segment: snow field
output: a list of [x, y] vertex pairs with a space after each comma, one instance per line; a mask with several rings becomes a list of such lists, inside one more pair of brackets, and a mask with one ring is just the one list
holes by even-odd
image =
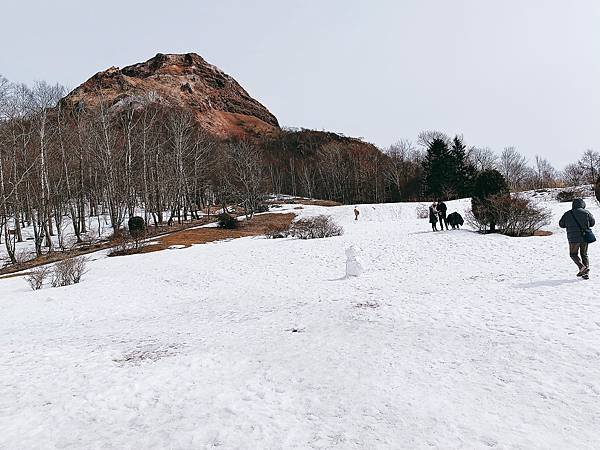
[[[592, 277], [589, 281], [577, 280], [563, 232], [554, 225], [545, 228], [556, 233], [550, 237], [517, 238], [479, 235], [468, 230], [432, 233], [426, 220], [416, 220], [415, 204], [359, 205], [360, 221], [354, 221], [353, 206], [326, 208], [312, 206], [298, 211], [303, 215], [328, 213], [345, 228], [344, 236], [311, 241], [246, 238], [142, 255], [112, 258], [96, 253], [82, 284], [31, 292], [22, 278], [0, 279], [0, 448], [136, 448], [300, 448], [380, 449], [395, 448], [599, 448], [600, 440], [600, 305], [596, 247], [591, 246]], [[358, 247], [365, 271], [361, 277], [345, 279], [345, 247]], [[449, 212], [467, 210], [468, 201], [449, 202]], [[557, 220], [567, 204], [547, 203]], [[591, 211], [600, 219], [599, 207], [589, 204]]]

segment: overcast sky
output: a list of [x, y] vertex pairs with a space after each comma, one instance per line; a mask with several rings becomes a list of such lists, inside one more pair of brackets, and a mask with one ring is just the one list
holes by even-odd
[[463, 134], [469, 145], [488, 146], [497, 151], [512, 144], [531, 159], [536, 154], [545, 156], [560, 168], [589, 148], [600, 150], [600, 0], [282, 0], [142, 1], [22, 0], [2, 2], [0, 36], [0, 74], [14, 81], [48, 80], [74, 88], [95, 73], [114, 65], [121, 67], [148, 59], [158, 53], [196, 52], [228, 73], [277, 116], [282, 125], [330, 130], [365, 139], [384, 148], [400, 138], [415, 140], [420, 130], [432, 129]]

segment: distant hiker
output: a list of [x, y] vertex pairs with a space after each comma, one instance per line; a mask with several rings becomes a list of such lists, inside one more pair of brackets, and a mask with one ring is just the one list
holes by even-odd
[[437, 228], [438, 214], [436, 208], [436, 203], [434, 202], [433, 204], [429, 206], [429, 222], [431, 223], [433, 232], [434, 231], [438, 231]]
[[439, 201], [436, 208], [439, 217], [440, 225], [441, 230], [443, 231], [444, 227], [444, 223], [447, 231], [448, 229], [448, 225], [446, 215], [447, 211], [447, 207], [445, 203], [443, 201]]
[[575, 199], [572, 204], [572, 209], [564, 214], [558, 223], [561, 228], [566, 228], [569, 245], [569, 251], [571, 259], [575, 262], [579, 269], [577, 276], [585, 279], [589, 279], [589, 271], [588, 244], [594, 242], [595, 238], [591, 230], [595, 224], [595, 220], [593, 216], [589, 211], [585, 209], [586, 205], [583, 199]]
[[360, 213], [357, 207], [355, 206], [354, 210], [355, 220], [359, 220], [358, 219]]
[[462, 216], [457, 212], [453, 212], [447, 216], [447, 223], [451, 224], [452, 229], [458, 229], [464, 224], [464, 220]]

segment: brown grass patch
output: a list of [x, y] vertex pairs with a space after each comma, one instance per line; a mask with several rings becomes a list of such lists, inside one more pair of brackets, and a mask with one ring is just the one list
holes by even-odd
[[142, 247], [136, 251], [126, 252], [129, 253], [146, 253], [164, 250], [172, 247], [181, 248], [187, 248], [196, 244], [203, 244], [220, 240], [233, 239], [244, 237], [263, 235], [270, 229], [275, 226], [290, 226], [296, 214], [291, 213], [282, 214], [268, 213], [254, 216], [250, 221], [241, 221], [238, 229], [233, 230], [210, 227], [187, 229], [162, 236], [149, 242], [146, 246]]
[[[0, 279], [26, 275], [30, 272], [21, 272], [36, 267], [60, 261], [68, 258], [85, 255], [107, 249], [114, 248], [117, 244], [118, 239], [110, 238], [90, 243], [84, 242], [76, 245], [67, 251], [54, 251], [16, 265], [10, 265], [0, 268]], [[193, 227], [203, 225], [215, 219], [212, 217], [193, 221], [189, 221], [183, 224], [178, 224], [168, 227], [165, 223], [157, 228], [151, 225], [148, 229], [148, 238], [155, 236], [160, 236]]]
[[540, 236], [544, 237], [545, 236], [550, 236], [554, 234], [550, 231], [543, 230], [539, 230], [535, 232], [533, 236]]
[[330, 200], [307, 199], [299, 198], [295, 198], [296, 203], [306, 205], [320, 206], [327, 207], [341, 206], [342, 204], [338, 202]]
[[[122, 253], [121, 255], [153, 252], [167, 249], [173, 246], [182, 246], [186, 248], [192, 245], [242, 237], [262, 235], [271, 228], [277, 226], [289, 226], [295, 217], [293, 213], [280, 214], [272, 213], [256, 215], [252, 220], [241, 222], [239, 228], [235, 230], [229, 230], [217, 228], [189, 228], [200, 225], [205, 221], [198, 221], [194, 224], [182, 225], [180, 229], [173, 231], [173, 227], [169, 228], [159, 228], [154, 238], [150, 236], [150, 245]], [[59, 261], [70, 257], [79, 256], [114, 247], [116, 245], [114, 241], [103, 241], [94, 244], [77, 247], [67, 252], [53, 252], [37, 258], [15, 266], [8, 266], [0, 269], [0, 279], [22, 276], [29, 273], [24, 271], [39, 266]]]

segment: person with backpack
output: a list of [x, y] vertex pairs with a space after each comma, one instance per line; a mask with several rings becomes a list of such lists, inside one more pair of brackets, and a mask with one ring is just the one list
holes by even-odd
[[443, 232], [444, 228], [444, 224], [446, 228], [447, 231], [448, 229], [448, 224], [446, 215], [447, 213], [447, 208], [446, 204], [442, 201], [438, 201], [436, 209], [439, 217], [440, 227]]
[[569, 251], [571, 259], [575, 262], [579, 269], [577, 276], [585, 279], [589, 279], [589, 268], [588, 245], [596, 240], [591, 228], [595, 225], [595, 220], [592, 214], [586, 209], [586, 205], [584, 199], [575, 199], [572, 204], [572, 209], [564, 213], [559, 222], [560, 228], [566, 228], [569, 245]]

